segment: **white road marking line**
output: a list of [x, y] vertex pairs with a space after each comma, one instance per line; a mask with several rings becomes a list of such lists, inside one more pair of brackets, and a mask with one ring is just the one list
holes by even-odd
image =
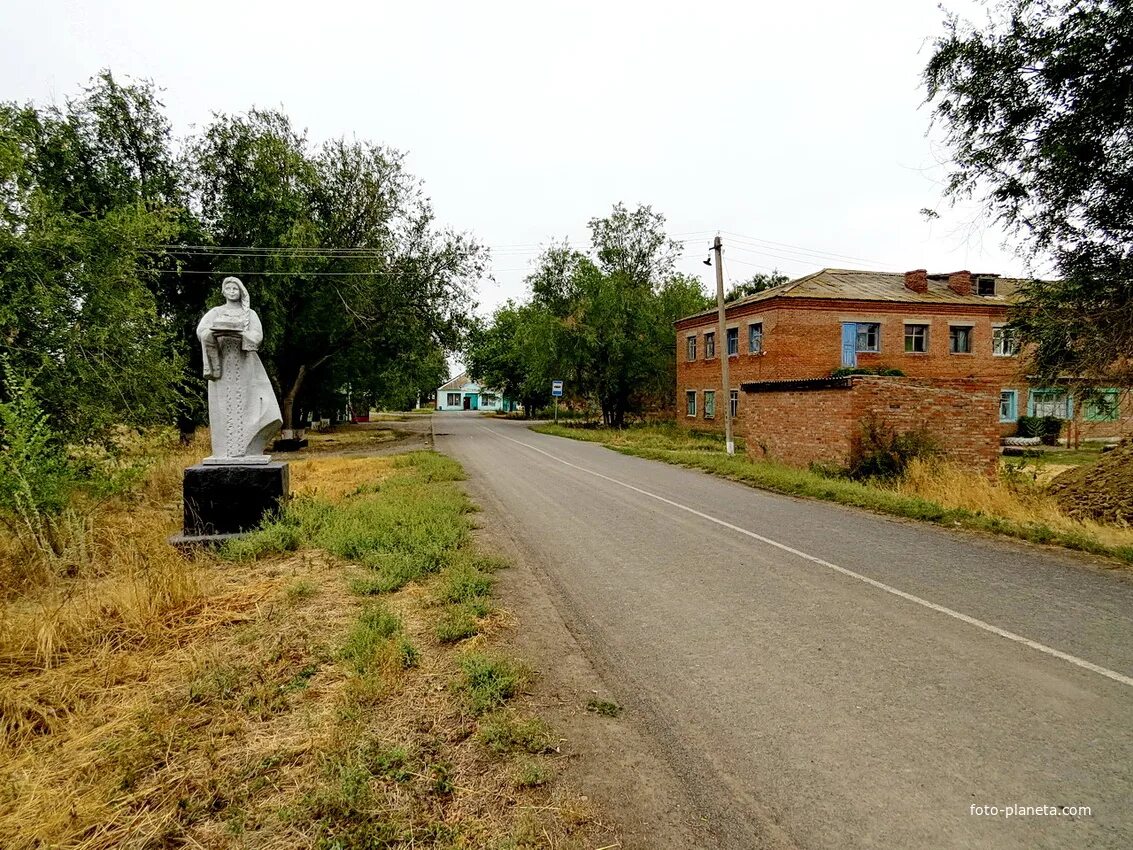
[[628, 483], [567, 461], [537, 447], [480, 426], [485, 432], [528, 448], [564, 465], [613, 483], [764, 543], [901, 598], [1053, 657], [1057, 658], [1133, 688], [1133, 678], [1056, 649], [941, 605], [937, 604], [836, 564], [827, 561], [672, 500], [637, 487]]

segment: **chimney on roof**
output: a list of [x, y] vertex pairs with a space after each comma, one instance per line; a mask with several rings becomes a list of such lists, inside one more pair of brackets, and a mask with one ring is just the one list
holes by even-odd
[[922, 294], [927, 293], [927, 269], [919, 269], [906, 272], [904, 276], [905, 280], [905, 287], [917, 293]]
[[972, 279], [970, 271], [966, 270], [951, 273], [948, 278], [948, 288], [959, 296], [968, 296], [972, 295]]

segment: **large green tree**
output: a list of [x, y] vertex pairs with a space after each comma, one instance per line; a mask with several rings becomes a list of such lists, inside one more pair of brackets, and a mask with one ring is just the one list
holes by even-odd
[[353, 393], [378, 398], [391, 385], [433, 380], [418, 368], [423, 360], [435, 364], [440, 354], [460, 346], [470, 307], [472, 286], [484, 270], [485, 252], [468, 236], [439, 228], [418, 181], [405, 171], [401, 153], [378, 145], [336, 139], [313, 151], [305, 136], [281, 112], [253, 110], [242, 116], [218, 116], [192, 150], [196, 197], [202, 219], [216, 246], [212, 250], [223, 270], [246, 276], [267, 331], [262, 351], [282, 400], [284, 428], [292, 427], [295, 409], [306, 393], [308, 404], [348, 385]]
[[674, 265], [680, 247], [664, 233], [664, 217], [643, 205], [632, 211], [618, 203], [607, 217], [591, 219], [592, 246], [589, 255], [554, 242], [543, 252], [527, 282], [532, 296], [526, 305], [507, 304], [497, 312], [491, 324], [475, 334], [468, 361], [476, 374], [533, 403], [545, 401], [552, 378], [563, 378], [567, 394], [582, 399], [601, 410], [605, 423], [620, 428], [630, 414], [671, 406], [675, 374], [675, 350], [672, 325], [676, 319], [703, 309], [709, 303], [698, 280], [675, 273]]
[[951, 198], [979, 197], [991, 213], [1017, 236], [1037, 269], [1053, 269], [1052, 279], [1029, 282], [1014, 321], [1034, 347], [1034, 369], [1045, 379], [1070, 377], [1133, 385], [1133, 4], [1115, 0], [1004, 0], [993, 7], [985, 24], [979, 27], [950, 16], [923, 75], [935, 122], [944, 128], [953, 154], [946, 191]]
[[[0, 352], [11, 368], [4, 373], [28, 382], [60, 436], [73, 441], [99, 437], [117, 423], [140, 425], [169, 420], [179, 400], [181, 356], [162, 311], [161, 276], [165, 245], [177, 236], [181, 225], [167, 129], [151, 83], [121, 83], [105, 71], [79, 97], [58, 108], [0, 104]], [[14, 394], [0, 376], [0, 401]]]

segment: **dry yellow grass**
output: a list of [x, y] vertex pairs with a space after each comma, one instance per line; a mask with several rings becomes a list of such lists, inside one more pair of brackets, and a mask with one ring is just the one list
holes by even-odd
[[1133, 528], [1122, 527], [1072, 519], [1063, 513], [1054, 499], [1046, 493], [1042, 483], [1037, 480], [1028, 481], [1021, 477], [1012, 485], [1001, 479], [995, 480], [948, 464], [912, 460], [902, 480], [894, 488], [902, 494], [926, 499], [948, 508], [959, 508], [988, 516], [1001, 518], [1025, 525], [1044, 525], [1058, 532], [1084, 535], [1112, 547], [1133, 546]]
[[[391, 652], [363, 675], [342, 660], [341, 651], [364, 603], [347, 588], [364, 570], [314, 549], [241, 564], [218, 561], [206, 552], [186, 561], [165, 543], [177, 524], [181, 467], [200, 458], [199, 446], [161, 461], [134, 495], [97, 507], [90, 516], [89, 561], [73, 573], [53, 572], [43, 587], [0, 604], [0, 847], [17, 849], [47, 846], [98, 850], [126, 846], [325, 847], [329, 828], [340, 847], [362, 846], [379, 834], [393, 846], [479, 846], [512, 840], [515, 847], [578, 847], [597, 829], [592, 811], [567, 791], [518, 785], [513, 759], [491, 754], [475, 737], [476, 723], [453, 690], [460, 651], [434, 637], [438, 608], [434, 584], [412, 584], [385, 598], [418, 652], [416, 668], [404, 669]], [[293, 463], [294, 489], [334, 502], [397, 472], [388, 458], [324, 458]], [[509, 620], [495, 613], [468, 646], [498, 642]]]
[[324, 458], [310, 458], [290, 462], [290, 479], [292, 491], [296, 494], [315, 496], [332, 501], [337, 501], [365, 486], [376, 484], [386, 477], [394, 466], [390, 457], [328, 457]]

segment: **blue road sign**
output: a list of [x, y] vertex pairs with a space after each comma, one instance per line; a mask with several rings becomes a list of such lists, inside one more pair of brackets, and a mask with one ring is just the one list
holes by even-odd
[[563, 394], [563, 380], [552, 380], [552, 397], [561, 397]]

